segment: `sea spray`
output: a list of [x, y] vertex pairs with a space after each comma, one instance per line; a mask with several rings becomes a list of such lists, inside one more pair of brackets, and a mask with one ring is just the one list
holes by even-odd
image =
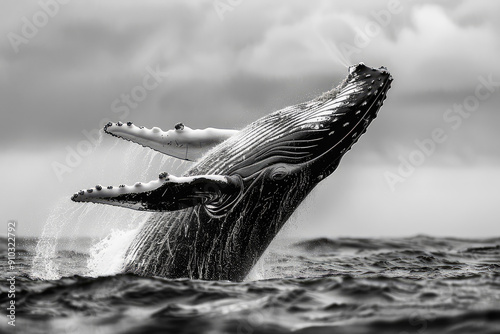
[[[142, 226], [152, 213], [129, 210], [122, 208], [99, 205], [91, 206], [101, 212], [100, 217], [94, 218], [102, 228], [113, 226], [113, 228], [104, 234], [104, 238], [99, 239], [90, 249], [90, 257], [87, 262], [87, 272], [84, 274], [94, 277], [112, 275], [121, 272], [125, 263], [127, 263], [126, 253], [129, 247], [134, 238]], [[149, 150], [137, 145], [127, 145], [124, 156], [125, 163], [121, 171], [120, 176], [124, 183], [134, 180], [146, 181], [154, 178], [162, 171], [180, 174], [189, 167], [190, 163], [166, 156], [158, 152]]]
[[[140, 178], [145, 181], [148, 177], [148, 173], [149, 175], [153, 169], [154, 170], [153, 166], [155, 166], [154, 162], [155, 158], [159, 157], [161, 155], [157, 152], [152, 150], [148, 150], [144, 159], [144, 161], [146, 164], [145, 168], [143, 169], [141, 175], [140, 173]], [[156, 174], [160, 173], [158, 172], [159, 173], [154, 173]]]
[[[100, 205], [81, 205], [70, 202], [69, 193], [58, 201], [45, 223], [42, 234], [36, 246], [31, 273], [32, 278], [47, 280], [59, 279], [63, 276], [72, 275], [83, 275], [98, 276], [115, 274], [119, 272], [124, 264], [126, 251], [138, 230], [149, 217], [150, 213]], [[119, 160], [114, 159], [112, 164], [103, 164], [99, 162], [92, 165], [97, 173], [97, 180], [88, 180], [98, 183], [99, 179], [107, 179], [111, 169], [114, 177], [124, 183], [134, 180], [140, 179], [144, 181], [155, 178], [161, 170], [180, 175], [189, 167], [191, 163], [169, 157], [157, 152], [116, 140], [107, 150], [107, 156], [113, 157], [118, 152], [124, 152]], [[93, 241], [87, 249], [89, 254], [86, 269], [76, 268], [72, 271], [60, 270], [57, 259], [60, 255], [61, 247], [75, 251], [76, 240], [82, 237], [93, 237]], [[101, 144], [102, 136], [98, 142]]]
[[88, 271], [88, 275], [93, 277], [114, 275], [121, 272], [126, 259], [125, 256], [128, 247], [139, 230], [141, 225], [135, 229], [131, 230], [114, 230], [107, 236], [90, 248], [90, 257], [87, 263]]
[[64, 227], [77, 215], [88, 209], [83, 206], [79, 206], [75, 211], [75, 208], [67, 205], [68, 199], [66, 198], [61, 198], [57, 203], [47, 219], [40, 238], [35, 249], [35, 256], [33, 260], [31, 276], [38, 279], [48, 280], [59, 279], [61, 276], [58, 269], [58, 266], [55, 260], [57, 256], [57, 250], [58, 240]]

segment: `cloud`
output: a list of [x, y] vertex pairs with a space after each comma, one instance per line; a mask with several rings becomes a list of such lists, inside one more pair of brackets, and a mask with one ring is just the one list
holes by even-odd
[[[23, 15], [30, 19], [40, 8], [37, 2], [3, 1], [0, 13], [0, 87], [0, 136], [2, 161], [14, 161], [3, 166], [2, 174], [14, 176], [10, 182], [19, 196], [4, 196], [3, 200], [26, 226], [38, 222], [56, 195], [77, 190], [77, 183], [103, 176], [94, 167], [105, 161], [111, 178], [128, 148], [135, 148], [125, 143], [109, 155], [107, 146], [115, 143], [111, 137], [79, 169], [75, 169], [63, 187], [58, 185], [49, 163], [65, 160], [67, 146], [74, 146], [84, 138], [82, 130], [95, 130], [103, 118], [116, 119], [119, 115], [112, 111], [110, 103], [142, 82], [148, 65], [170, 71], [169, 77], [130, 113], [128, 118], [137, 124], [167, 128], [180, 121], [194, 128], [207, 126], [239, 128], [272, 111], [310, 99], [337, 84], [346, 74], [345, 62], [336, 53], [342, 44], [349, 44], [360, 49], [348, 57], [352, 63], [362, 61], [371, 66], [387, 65], [396, 80], [377, 119], [342, 164], [342, 172], [334, 178], [338, 184], [325, 184], [322, 198], [329, 198], [332, 188], [347, 189], [347, 196], [336, 197], [342, 201], [336, 220], [343, 221], [343, 234], [356, 233], [353, 223], [366, 227], [367, 214], [387, 206], [387, 216], [379, 216], [395, 227], [406, 219], [405, 212], [421, 201], [424, 210], [412, 220], [416, 234], [423, 219], [439, 211], [438, 219], [445, 219], [455, 205], [461, 209], [452, 212], [453, 219], [464, 223], [474, 206], [473, 193], [482, 198], [483, 220], [496, 213], [492, 202], [494, 169], [500, 158], [498, 150], [500, 116], [497, 112], [500, 99], [498, 92], [469, 117], [457, 131], [446, 130], [449, 138], [422, 167], [421, 174], [405, 183], [406, 190], [395, 195], [384, 193], [383, 171], [397, 169], [400, 155], [407, 156], [415, 147], [414, 140], [427, 138], [435, 127], [447, 127], [443, 120], [443, 112], [474, 92], [478, 76], [491, 74], [500, 82], [500, 66], [498, 62], [500, 31], [500, 3], [493, 1], [401, 1], [402, 11], [397, 14], [361, 47], [355, 43], [358, 34], [375, 21], [380, 12], [388, 9], [389, 0], [360, 1], [244, 1], [220, 19], [211, 1], [115, 0], [105, 1], [91, 0], [83, 2], [71, 1], [16, 54], [5, 35], [21, 30]], [[352, 204], [361, 199], [369, 209], [353, 216]], [[20, 210], [26, 202], [40, 204], [28, 214]], [[463, 168], [460, 173], [447, 174], [450, 167]], [[429, 219], [425, 229], [432, 231], [435, 220]], [[435, 187], [443, 188], [435, 198], [426, 196], [435, 192]], [[37, 200], [41, 190], [48, 189], [42, 201]], [[367, 170], [350, 172], [354, 166], [363, 166]], [[391, 217], [390, 205], [401, 208]], [[377, 225], [382, 233], [392, 229]], [[440, 209], [435, 202], [449, 203]], [[138, 171], [129, 174], [134, 182]], [[473, 184], [476, 173], [480, 184]], [[465, 176], [467, 185], [460, 184]]]
[[[67, 4], [16, 56], [5, 39], [0, 46], [0, 65], [5, 74], [0, 82], [0, 105], [6, 116], [0, 130], [0, 139], [5, 143], [17, 143], [33, 141], [78, 141], [81, 137], [81, 130], [96, 128], [102, 117], [115, 118], [110, 106], [112, 101], [141, 82], [147, 66], [161, 65], [172, 73], [167, 82], [150, 95], [131, 115], [133, 121], [151, 126], [157, 122], [165, 128], [181, 119], [200, 127], [219, 124], [229, 127], [239, 127], [273, 110], [306, 100], [334, 86], [345, 76], [346, 68], [336, 59], [331, 47], [347, 43], [355, 45], [356, 34], [388, 8], [389, 0], [371, 1], [320, 1], [313, 3], [281, 1], [273, 2], [245, 2], [225, 14], [223, 22], [219, 18], [211, 2], [174, 2], [148, 1], [143, 3], [111, 1]], [[440, 119], [444, 110], [473, 91], [479, 75], [500, 75], [499, 65], [495, 57], [499, 53], [497, 21], [498, 5], [491, 2], [447, 1], [437, 3], [423, 2], [401, 2], [402, 12], [391, 16], [390, 22], [352, 57], [352, 62], [363, 61], [372, 66], [387, 65], [396, 79], [383, 112], [388, 116], [383, 125], [373, 127], [373, 146], [399, 141], [410, 133], [413, 137], [427, 133]], [[31, 17], [40, 7], [8, 4], [9, 10], [19, 17], [6, 16], [0, 28], [5, 36], [8, 31], [20, 31], [20, 16]], [[497, 135], [487, 127], [487, 134], [493, 143]]]

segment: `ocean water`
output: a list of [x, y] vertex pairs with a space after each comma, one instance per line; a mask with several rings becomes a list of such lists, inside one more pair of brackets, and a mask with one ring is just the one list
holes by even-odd
[[17, 239], [15, 285], [16, 327], [8, 326], [5, 307], [9, 304], [7, 278], [12, 275], [7, 263], [7, 239], [0, 239], [1, 293], [2, 316], [0, 331], [6, 333], [396, 333], [500, 333], [500, 238], [469, 240], [423, 236], [403, 238], [342, 238], [303, 240], [285, 240], [270, 249], [244, 282], [207, 281], [138, 276], [120, 273], [121, 248], [116, 246], [116, 239], [125, 242], [129, 236], [120, 233], [100, 241], [89, 238], [52, 239], [40, 244], [36, 239]]
[[[107, 206], [69, 203], [69, 194], [62, 193], [60, 202], [55, 205], [39, 239], [17, 238], [14, 273], [8, 265], [7, 239], [0, 237], [0, 303], [3, 311], [0, 323], [0, 333], [110, 333], [235, 333], [239, 334], [278, 333], [391, 333], [403, 334], [456, 333], [500, 333], [500, 238], [481, 240], [467, 240], [421, 236], [402, 238], [329, 238], [296, 240], [278, 236], [244, 282], [212, 281], [143, 277], [121, 273], [127, 247], [149, 214]], [[103, 167], [92, 176], [83, 176], [79, 183], [92, 185], [95, 180], [109, 180], [110, 184], [155, 179], [160, 170], [179, 175], [190, 165], [135, 145], [117, 140], [112, 146], [98, 148], [108, 155], [113, 155], [115, 163], [102, 164], [99, 155], [89, 157], [89, 165]], [[8, 326], [7, 309], [10, 301], [8, 277], [15, 275], [16, 327]], [[81, 238], [89, 231], [96, 232], [105, 238]]]

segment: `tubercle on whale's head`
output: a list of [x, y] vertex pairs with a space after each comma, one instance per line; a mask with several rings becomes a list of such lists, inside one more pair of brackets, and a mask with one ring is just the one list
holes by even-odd
[[316, 123], [313, 122], [314, 126], [324, 130], [323, 136], [318, 149], [318, 154], [313, 160], [322, 160], [325, 165], [327, 160], [338, 165], [338, 161], [365, 132], [370, 123], [376, 118], [390, 88], [393, 79], [386, 67], [372, 68], [360, 63], [360, 64], [349, 67], [347, 78], [336, 89], [334, 97], [325, 99], [326, 103], [312, 118], [324, 115], [325, 119]]
[[307, 130], [303, 138], [316, 139], [315, 146], [310, 151], [310, 159], [306, 163], [310, 171], [318, 175], [319, 181], [335, 170], [339, 163], [341, 158], [366, 131], [368, 126], [377, 116], [393, 80], [386, 67], [374, 68], [369, 67], [362, 63], [349, 67], [347, 76], [337, 87], [314, 100], [310, 107], [305, 109], [303, 113], [298, 116], [301, 120], [298, 127]]

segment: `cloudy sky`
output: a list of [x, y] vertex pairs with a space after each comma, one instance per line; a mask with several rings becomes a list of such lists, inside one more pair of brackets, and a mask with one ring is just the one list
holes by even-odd
[[145, 181], [167, 166], [179, 173], [189, 164], [178, 165], [111, 137], [99, 138], [98, 130], [105, 121], [131, 120], [140, 126], [168, 128], [181, 121], [193, 128], [209, 127], [240, 128], [260, 117], [282, 107], [309, 100], [340, 82], [347, 73], [347, 65], [362, 61], [372, 67], [387, 66], [395, 80], [379, 117], [344, 159], [339, 169], [316, 189], [293, 217], [285, 233], [312, 236], [393, 236], [423, 234], [468, 237], [498, 236], [500, 232], [500, 130], [500, 93], [500, 2], [496, 1], [245, 1], [147, 1], [9, 0], [0, 4], [0, 114], [0, 153], [3, 190], [0, 194], [0, 219], [17, 219], [21, 235], [39, 235], [51, 212], [63, 206], [69, 216], [88, 225], [81, 233], [103, 225], [102, 216], [117, 211], [86, 209], [68, 200], [75, 190], [99, 184]]

